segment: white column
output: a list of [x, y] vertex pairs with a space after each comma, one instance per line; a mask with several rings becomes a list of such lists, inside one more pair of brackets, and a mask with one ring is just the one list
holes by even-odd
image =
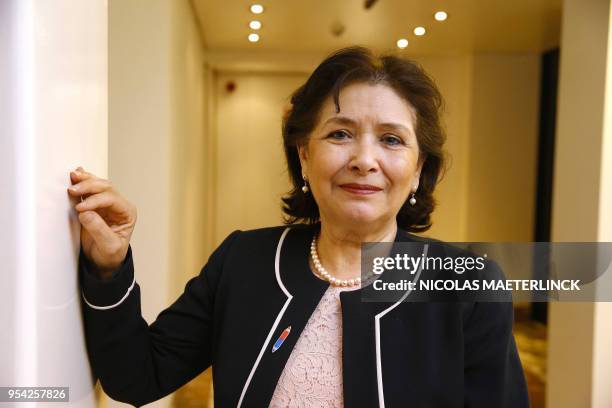
[[0, 239], [1, 271], [0, 300], [2, 335], [0, 339], [0, 383], [4, 386], [62, 386], [70, 388], [70, 406], [87, 407], [95, 406], [82, 326], [76, 261], [79, 249], [79, 225], [66, 189], [70, 184], [69, 171], [80, 165], [104, 176], [107, 171], [107, 13], [105, 0], [57, 0], [52, 2], [29, 0], [5, 0], [0, 3], [0, 40], [3, 56], [0, 72], [0, 186]]

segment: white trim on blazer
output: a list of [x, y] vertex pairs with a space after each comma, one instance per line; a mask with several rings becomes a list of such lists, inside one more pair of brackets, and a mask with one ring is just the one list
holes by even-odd
[[[375, 316], [375, 332], [376, 354], [376, 362], [378, 394], [379, 404], [379, 408], [385, 408], [383, 386], [380, 341], [380, 319], [400, 304], [410, 293], [411, 289], [409, 288], [401, 298], [392, 305]], [[413, 283], [418, 280], [422, 270], [422, 264], [421, 264], [413, 279]], [[427, 257], [428, 248], [428, 244], [424, 244], [423, 256]]]
[[134, 278], [130, 286], [125, 294], [119, 301], [114, 304], [107, 306], [98, 306], [94, 305], [87, 300], [82, 289], [81, 288], [81, 292], [83, 299], [88, 306], [94, 309], [101, 310], [108, 310], [116, 307], [126, 300], [135, 285], [135, 276], [134, 274]]

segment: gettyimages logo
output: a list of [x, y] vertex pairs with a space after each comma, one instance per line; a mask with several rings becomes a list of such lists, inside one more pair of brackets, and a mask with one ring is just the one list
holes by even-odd
[[363, 285], [362, 301], [397, 301], [399, 295], [403, 301], [504, 301], [515, 300], [536, 302], [549, 301], [612, 301], [612, 243], [552, 243], [542, 242], [520, 243], [485, 243], [398, 242], [392, 243], [367, 243], [362, 246], [362, 276], [372, 278]]
[[405, 270], [414, 275], [419, 270], [443, 270], [452, 271], [458, 274], [462, 274], [467, 271], [472, 270], [481, 270], [485, 269], [486, 253], [482, 256], [469, 257], [463, 256], [452, 257], [448, 256], [443, 258], [438, 256], [426, 256], [423, 252], [419, 257], [415, 257], [405, 254], [396, 254], [395, 257], [375, 257], [372, 262], [372, 271], [376, 274], [380, 274], [387, 270]]

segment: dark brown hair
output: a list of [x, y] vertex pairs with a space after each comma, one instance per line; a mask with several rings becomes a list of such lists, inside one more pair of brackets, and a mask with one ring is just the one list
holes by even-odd
[[333, 96], [337, 112], [340, 112], [339, 95], [343, 87], [356, 83], [384, 84], [390, 87], [409, 103], [416, 111], [416, 124], [415, 131], [423, 164], [414, 206], [409, 205], [408, 196], [396, 217], [398, 227], [413, 232], [421, 232], [431, 228], [431, 215], [435, 206], [433, 192], [443, 169], [444, 155], [442, 148], [445, 140], [445, 133], [440, 120], [444, 104], [443, 99], [435, 83], [416, 62], [390, 55], [375, 57], [369, 49], [361, 47], [349, 47], [333, 53], [318, 66], [306, 82], [291, 95], [291, 107], [283, 117], [282, 130], [285, 153], [290, 177], [294, 188], [283, 198], [283, 211], [287, 216], [284, 220], [286, 224], [301, 222], [313, 224], [319, 221], [319, 209], [311, 193], [304, 194], [301, 189], [303, 184], [301, 168], [297, 147], [306, 144], [310, 134], [318, 122], [322, 105], [329, 96]]

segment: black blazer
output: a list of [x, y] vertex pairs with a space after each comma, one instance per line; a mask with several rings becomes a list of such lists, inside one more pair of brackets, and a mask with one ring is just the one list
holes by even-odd
[[[149, 326], [141, 315], [139, 285], [135, 282], [131, 248], [120, 271], [109, 281], [101, 281], [88, 272], [88, 263], [81, 250], [79, 266], [87, 347], [94, 376], [100, 379], [103, 389], [113, 399], [139, 406], [161, 398], [171, 393], [212, 365], [215, 407], [267, 407], [284, 366], [300, 334], [329, 284], [313, 275], [308, 264], [310, 242], [317, 226], [296, 225], [232, 232], [216, 250], [198, 276], [189, 280], [182, 295]], [[403, 302], [398, 304], [361, 302], [359, 290], [340, 293], [343, 328], [343, 373], [344, 403], [346, 407], [418, 407], [523, 408], [529, 406], [526, 384], [512, 333], [513, 311], [511, 302]], [[399, 229], [395, 241], [429, 242]], [[270, 349], [287, 326], [293, 328], [282, 345], [274, 354]]]

